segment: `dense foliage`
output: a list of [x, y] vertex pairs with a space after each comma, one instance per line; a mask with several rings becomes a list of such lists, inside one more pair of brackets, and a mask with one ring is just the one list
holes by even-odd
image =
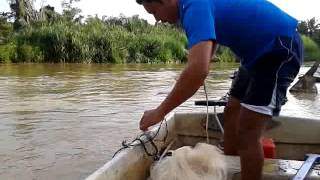
[[[81, 10], [72, 6], [72, 3], [80, 0], [66, 0], [62, 2], [63, 12], [60, 14], [54, 11], [54, 7], [46, 6], [37, 11], [33, 9], [31, 0], [10, 0], [10, 5], [12, 12], [4, 13], [0, 13], [0, 62], [4, 63], [17, 62], [81, 63], [163, 63], [182, 62], [186, 61], [187, 52], [186, 48], [187, 40], [183, 32], [179, 28], [165, 24], [151, 25], [137, 16], [129, 17], [89, 17], [85, 19], [79, 14]], [[305, 60], [320, 60], [319, 46], [320, 42], [320, 26], [314, 18], [299, 23], [299, 33], [304, 34], [303, 38], [305, 46]], [[223, 62], [234, 62], [238, 60], [232, 52], [227, 47], [219, 47], [215, 60]]]
[[[18, 59], [23, 59], [28, 62], [74, 62], [78, 63], [82, 62], [87, 63], [117, 63], [140, 62], [145, 63], [158, 62], [185, 61], [185, 51], [184, 51], [186, 40], [179, 31], [170, 26], [161, 25], [156, 28], [141, 20], [136, 16], [131, 18], [122, 18], [127, 21], [121, 25], [117, 25], [108, 21], [106, 22], [97, 18], [88, 18], [85, 23], [71, 23], [67, 21], [63, 21], [47, 25], [41, 25], [37, 27], [28, 28], [20, 32], [16, 37]], [[29, 51], [27, 58], [24, 54]]]

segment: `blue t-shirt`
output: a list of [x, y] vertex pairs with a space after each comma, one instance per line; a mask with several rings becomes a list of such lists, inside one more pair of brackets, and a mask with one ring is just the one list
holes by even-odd
[[229, 47], [241, 60], [241, 64], [248, 68], [255, 63], [256, 59], [265, 53], [271, 51], [276, 37], [281, 36], [286, 36], [291, 37], [296, 32], [297, 20], [287, 14], [267, 0], [179, 0], [179, 6], [180, 20], [188, 38], [188, 48], [202, 41], [213, 40], [222, 45]]

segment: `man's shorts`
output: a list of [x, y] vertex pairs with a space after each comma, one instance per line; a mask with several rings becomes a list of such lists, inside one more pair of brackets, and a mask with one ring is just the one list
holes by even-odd
[[280, 112], [281, 106], [285, 104], [287, 90], [290, 85], [298, 74], [300, 67], [303, 62], [303, 44], [299, 34], [297, 32], [294, 37], [290, 38], [286, 37], [277, 37], [273, 50], [271, 52], [267, 53], [257, 60], [255, 65], [253, 65], [249, 70], [241, 66], [232, 84], [230, 95], [240, 100], [242, 106], [250, 110], [260, 113], [272, 116], [278, 116]]

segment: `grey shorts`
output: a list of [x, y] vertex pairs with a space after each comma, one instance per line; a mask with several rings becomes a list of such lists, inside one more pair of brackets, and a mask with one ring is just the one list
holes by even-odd
[[303, 62], [303, 44], [299, 34], [297, 33], [293, 38], [283, 37], [277, 37], [273, 50], [271, 52], [267, 53], [257, 60], [255, 64], [249, 70], [244, 67], [240, 67], [238, 72], [232, 84], [230, 95], [240, 100], [242, 106], [250, 110], [260, 113], [272, 116], [278, 116], [281, 110], [281, 106], [285, 104], [287, 90], [290, 85], [298, 74], [300, 67]]

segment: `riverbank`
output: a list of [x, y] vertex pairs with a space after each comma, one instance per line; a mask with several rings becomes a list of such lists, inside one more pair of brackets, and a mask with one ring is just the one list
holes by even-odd
[[[164, 24], [152, 25], [137, 16], [127, 17], [98, 19], [98, 17], [91, 17], [82, 22], [59, 20], [51, 22], [38, 22], [22, 28], [13, 32], [13, 24], [6, 22], [2, 19], [1, 23], [0, 44], [0, 63], [83, 63], [87, 64], [94, 63], [108, 63], [115, 64], [138, 63], [147, 63], [151, 64], [158, 63], [184, 63], [187, 59], [187, 39], [181, 29], [172, 25]], [[303, 35], [302, 37], [305, 47], [305, 61], [312, 61], [320, 59], [320, 49], [316, 42], [307, 36]], [[220, 47], [217, 52], [215, 60], [221, 62], [234, 62], [238, 61], [236, 57], [228, 48]]]

